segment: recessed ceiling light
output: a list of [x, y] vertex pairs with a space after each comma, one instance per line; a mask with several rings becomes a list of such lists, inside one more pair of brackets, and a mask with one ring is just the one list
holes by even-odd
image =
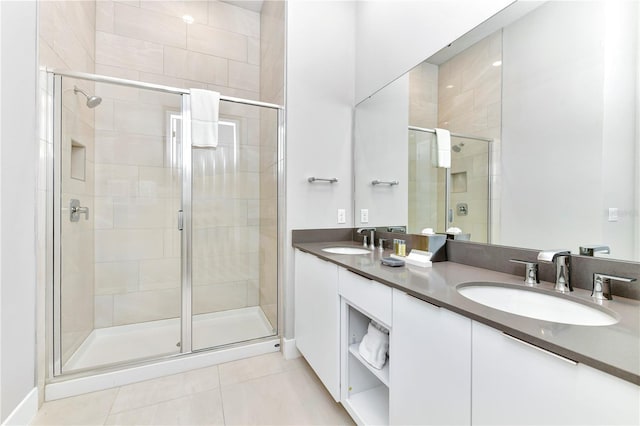
[[449, 89], [454, 88], [454, 85], [447, 85], [446, 88]]
[[502, 65], [502, 61], [500, 60], [494, 62], [493, 61], [492, 66], [497, 67], [501, 66]]
[[194, 21], [194, 20], [193, 16], [186, 14], [182, 16], [183, 21], [188, 24], [192, 24]]

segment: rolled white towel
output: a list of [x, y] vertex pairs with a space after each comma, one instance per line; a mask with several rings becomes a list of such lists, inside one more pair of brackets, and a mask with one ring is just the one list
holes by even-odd
[[382, 369], [386, 362], [389, 345], [389, 336], [388, 331], [373, 321], [371, 321], [368, 326], [367, 334], [363, 338], [359, 346], [359, 353], [366, 362], [376, 369]]

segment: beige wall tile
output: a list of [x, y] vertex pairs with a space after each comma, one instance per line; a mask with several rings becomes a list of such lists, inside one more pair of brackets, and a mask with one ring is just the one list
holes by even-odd
[[176, 208], [180, 191], [181, 175], [175, 170], [169, 168], [153, 167], [139, 167], [139, 193], [140, 197], [149, 198], [172, 198], [175, 206], [169, 208]]
[[161, 44], [138, 40], [98, 31], [96, 34], [96, 63], [104, 64], [153, 73], [162, 73], [163, 69], [163, 50]]
[[247, 37], [243, 35], [207, 26], [206, 25], [192, 24], [187, 28], [187, 50], [194, 51], [223, 58], [226, 58], [238, 61], [247, 61], [248, 54]]
[[209, 1], [209, 25], [232, 32], [238, 33], [253, 37], [260, 37], [260, 14], [237, 6], [218, 1]]
[[95, 235], [95, 241], [96, 249], [95, 256], [96, 262], [107, 262], [158, 258], [163, 256], [163, 231], [157, 230], [133, 230], [96, 230]]
[[164, 258], [160, 259], [141, 260], [139, 263], [139, 273], [140, 287], [144, 290], [154, 288], [163, 288], [162, 286], [169, 286], [178, 287], [181, 280], [181, 269], [180, 258]]
[[97, 296], [115, 294], [122, 294], [130, 292], [137, 291], [139, 287], [139, 269], [137, 261], [125, 261], [121, 262], [117, 262], [95, 263], [95, 292]]
[[242, 282], [220, 284], [216, 285], [198, 286], [193, 288], [193, 311], [194, 315], [205, 313], [215, 312], [228, 310], [242, 308], [247, 306], [247, 287], [246, 280]]
[[113, 319], [114, 325], [118, 325], [127, 324], [171, 318], [177, 318], [180, 314], [180, 293], [179, 289], [165, 289], [132, 293], [121, 295], [114, 295], [114, 310]]
[[129, 134], [123, 135], [111, 132], [97, 131], [97, 141], [95, 149], [95, 162], [102, 164], [132, 165], [163, 167], [165, 159], [166, 142], [163, 136], [148, 136], [136, 134]]
[[96, 31], [112, 33], [114, 32], [114, 2], [109, 0], [100, 0], [96, 2]]
[[113, 214], [114, 228], [119, 229], [145, 229], [154, 228], [159, 229], [170, 228], [176, 223], [177, 211], [172, 209], [172, 205], [165, 203], [163, 199], [145, 198], [136, 198], [115, 202], [113, 206]]
[[152, 106], [147, 104], [133, 103], [121, 101], [116, 101], [114, 105], [114, 119], [115, 129], [120, 132], [127, 133], [132, 133], [153, 136], [164, 136], [166, 131], [166, 122], [165, 113], [160, 106]]
[[147, 9], [143, 9], [122, 4], [116, 4], [114, 10], [114, 33], [122, 36], [140, 40], [144, 40], [155, 43], [183, 48], [186, 47], [186, 33], [187, 25], [181, 18], [163, 14]]
[[247, 254], [239, 256], [229, 252], [230, 253], [213, 256], [198, 256], [193, 258], [193, 286], [199, 286], [210, 285], [231, 282], [237, 282], [258, 279], [258, 258], [257, 253], [251, 254]]
[[228, 81], [228, 67], [227, 60], [222, 58], [200, 53], [169, 47], [165, 48], [164, 68], [167, 75], [183, 79], [199, 81], [207, 83], [226, 85]]
[[198, 198], [193, 200], [192, 212], [194, 229], [199, 229], [207, 227], [222, 226], [246, 226], [248, 214], [247, 200], [238, 200], [204, 199]]
[[97, 164], [95, 167], [96, 171], [95, 184], [95, 195], [100, 196], [129, 197], [137, 195], [138, 187], [138, 168], [133, 166], [114, 165], [106, 164]]
[[113, 295], [104, 295], [102, 296], [95, 296], [95, 328], [100, 328], [111, 327], [113, 324]]
[[260, 45], [260, 39], [258, 38], [248, 37], [248, 54], [247, 63], [255, 65], [260, 65], [261, 54]]
[[260, 70], [259, 66], [230, 60], [229, 63], [229, 86], [232, 87], [259, 92], [260, 88]]
[[207, 24], [208, 20], [208, 1], [203, 1], [191, 0], [179, 1], [175, 0], [171, 1], [143, 0], [139, 3], [141, 8], [171, 16], [181, 18], [186, 14], [191, 15], [194, 19], [194, 23], [203, 24]]

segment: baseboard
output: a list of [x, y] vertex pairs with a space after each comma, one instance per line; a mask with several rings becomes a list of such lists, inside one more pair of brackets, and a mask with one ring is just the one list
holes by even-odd
[[288, 360], [297, 358], [301, 356], [301, 354], [298, 350], [296, 346], [296, 342], [295, 338], [291, 339], [282, 338], [282, 351], [284, 358]]
[[35, 386], [12, 412], [2, 424], [2, 426], [16, 425], [17, 426], [28, 425], [34, 418], [38, 410], [38, 390]]

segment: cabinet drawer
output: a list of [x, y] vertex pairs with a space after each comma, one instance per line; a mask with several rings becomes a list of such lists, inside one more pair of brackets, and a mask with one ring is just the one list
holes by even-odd
[[367, 314], [382, 322], [387, 326], [391, 327], [392, 315], [392, 288], [385, 285], [369, 279], [360, 276], [343, 268], [339, 268], [339, 294], [350, 302], [354, 306], [363, 310]]

